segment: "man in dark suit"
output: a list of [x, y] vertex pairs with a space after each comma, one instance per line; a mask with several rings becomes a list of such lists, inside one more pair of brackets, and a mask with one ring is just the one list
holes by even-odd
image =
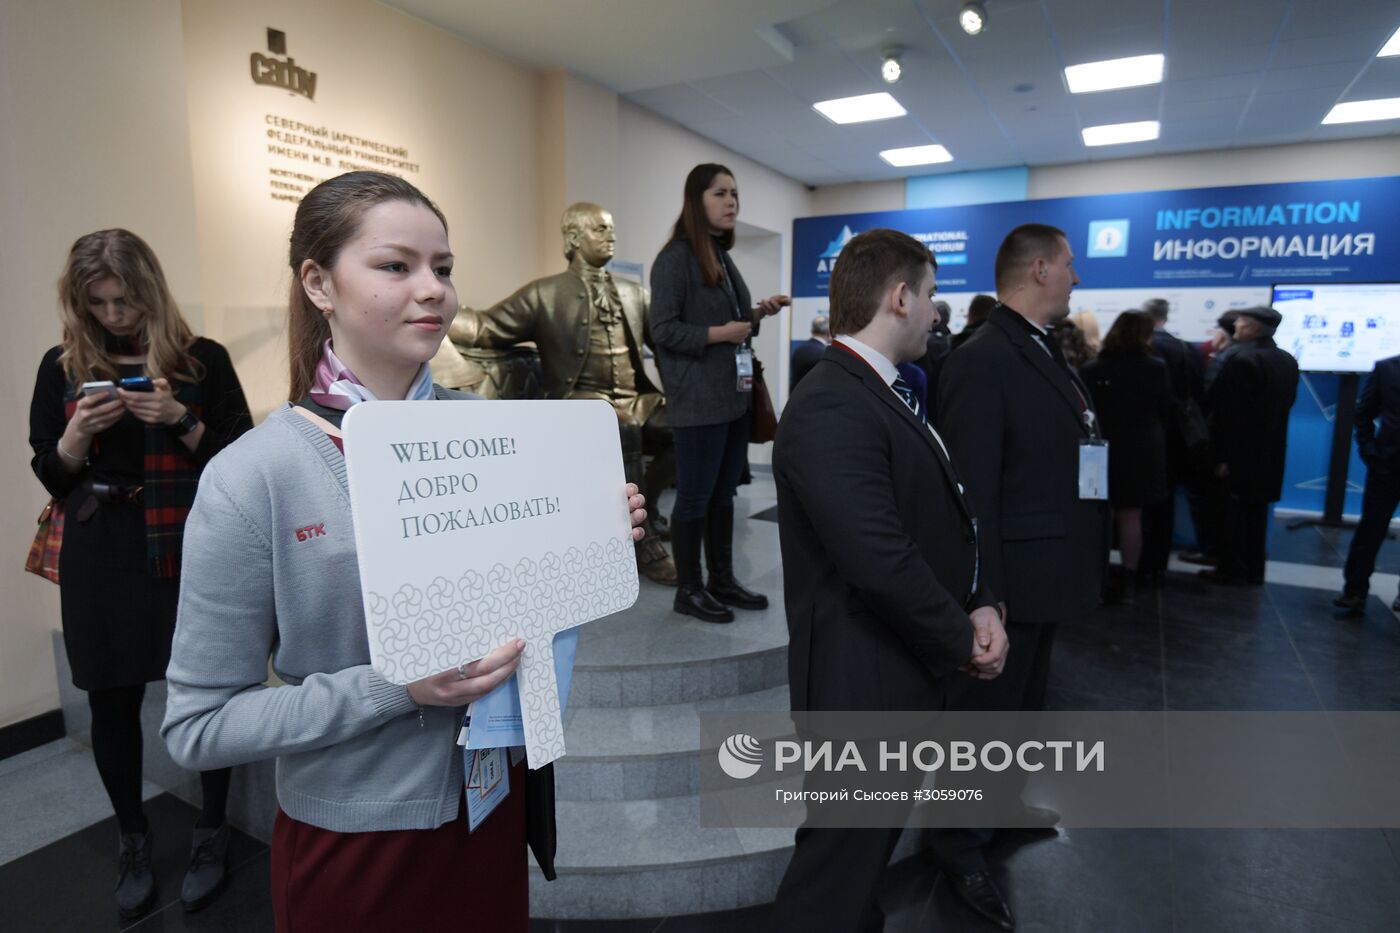
[[817, 315], [813, 320], [811, 326], [811, 337], [793, 350], [791, 358], [790, 389], [795, 388], [798, 383], [816, 364], [830, 344], [829, 319], [824, 315]]
[[[847, 242], [830, 278], [831, 322], [836, 341], [794, 393], [783, 414], [773, 452], [789, 632], [789, 673], [792, 709], [799, 711], [941, 711], [950, 679], [996, 678], [1005, 660], [1007, 645], [996, 598], [982, 580], [977, 525], [953, 461], [895, 366], [922, 356], [933, 321], [934, 264], [928, 249], [906, 234], [877, 228]], [[774, 917], [782, 930], [880, 930], [884, 922], [876, 900], [877, 883], [901, 832], [900, 826], [878, 829], [825, 829], [803, 826], [777, 897]], [[809, 788], [822, 778], [808, 774]]]
[[1203, 423], [1199, 416], [1202, 393], [1200, 355], [1195, 348], [1166, 330], [1170, 306], [1166, 299], [1156, 298], [1144, 303], [1143, 310], [1153, 321], [1152, 350], [1167, 366], [1175, 410], [1166, 427], [1168, 495], [1158, 503], [1144, 508], [1143, 521], [1144, 542], [1138, 571], [1146, 577], [1158, 577], [1167, 570], [1174, 530], [1176, 487], [1189, 479], [1191, 453], [1181, 427], [1183, 419], [1196, 417], [1198, 425]]
[[1212, 445], [1216, 462], [1215, 476], [1225, 484], [1227, 494], [1216, 569], [1200, 571], [1200, 575], [1217, 583], [1259, 585], [1264, 583], [1269, 505], [1281, 497], [1289, 414], [1296, 396], [1299, 373], [1295, 358], [1275, 345], [1272, 337], [1282, 317], [1273, 308], [1259, 307], [1242, 309], [1234, 325], [1235, 346], [1212, 385], [1208, 399]]
[[952, 335], [948, 325], [952, 312], [950, 305], [946, 301], [938, 300], [933, 303], [940, 319], [927, 338], [925, 354], [916, 362], [924, 374], [930, 411], [936, 410], [936, 386], [942, 363], [951, 350]]
[[[1092, 466], [1101, 448], [1089, 391], [1067, 365], [1050, 327], [1068, 315], [1071, 290], [1078, 282], [1066, 234], [1053, 227], [1031, 223], [1014, 229], [1000, 245], [994, 269], [999, 302], [975, 336], [948, 357], [940, 379], [938, 424], [963, 475], [981, 522], [986, 584], [1005, 601], [1008, 636], [1013, 646], [1004, 673], [997, 680], [971, 683], [956, 708], [999, 711], [1043, 709], [1053, 640], [1059, 622], [1071, 622], [1093, 611], [1099, 602], [1108, 551], [1108, 508], [1104, 498], [1081, 498], [1081, 463]], [[964, 900], [978, 913], [1005, 929], [1013, 928], [1010, 912], [991, 880], [983, 849], [994, 833], [993, 829], [940, 830], [930, 834], [930, 850]], [[1053, 811], [1028, 806], [1016, 825], [1050, 830], [1059, 819]]]
[[[1345, 570], [1344, 593], [1334, 601], [1334, 606], [1357, 615], [1363, 611], [1369, 588], [1369, 579], [1375, 568], [1376, 556], [1388, 532], [1390, 522], [1400, 501], [1400, 355], [1378, 361], [1359, 398], [1355, 412], [1355, 432], [1360, 455], [1367, 468], [1361, 517], [1350, 545]], [[1396, 596], [1391, 610], [1400, 613], [1400, 595]], [[1378, 417], [1381, 423], [1378, 435], [1375, 422]]]
[[991, 310], [997, 303], [994, 296], [983, 294], [977, 294], [970, 300], [966, 319], [962, 329], [950, 338], [950, 350], [956, 350], [970, 339], [985, 322]]

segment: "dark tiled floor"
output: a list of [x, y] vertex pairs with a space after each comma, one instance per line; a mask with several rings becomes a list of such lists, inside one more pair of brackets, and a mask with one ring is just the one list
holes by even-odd
[[[1297, 520], [1293, 518], [1275, 517], [1269, 541], [1269, 556], [1271, 560], [1338, 568], [1343, 567], [1353, 532], [1349, 529], [1312, 526], [1304, 526], [1291, 530], [1287, 527]], [[1400, 573], [1400, 538], [1390, 537], [1383, 544], [1377, 559], [1377, 568], [1381, 573]], [[1387, 594], [1387, 599], [1393, 598], [1394, 594]]]
[[110, 896], [115, 879], [117, 832], [115, 817], [104, 820], [0, 867], [0, 928], [17, 931], [71, 931], [75, 933], [110, 930], [155, 931], [263, 931], [272, 929], [267, 851], [263, 844], [235, 830], [231, 836], [228, 859], [229, 884], [218, 900], [200, 913], [185, 914], [179, 901], [180, 884], [189, 860], [190, 832], [199, 811], [167, 793], [146, 801], [146, 812], [154, 834], [153, 868], [157, 881], [157, 905], [150, 915], [122, 924]]
[[[1017, 848], [994, 849], [992, 868], [1019, 920], [1018, 930], [1060, 933], [1115, 931], [1190, 933], [1254, 931], [1392, 931], [1400, 925], [1400, 830], [1072, 830]], [[1141, 592], [1131, 608], [1102, 609], [1081, 623], [1061, 627], [1054, 655], [1049, 705], [1061, 709], [1255, 709], [1400, 710], [1400, 623], [1375, 596], [1359, 618], [1337, 619], [1326, 591], [1274, 584], [1252, 589], [1217, 588], [1184, 574], [1171, 574], [1160, 589]], [[115, 829], [108, 820], [0, 868], [0, 901], [6, 930], [105, 930], [118, 928], [109, 897]], [[164, 907], [131, 930], [270, 930], [267, 851], [246, 836], [235, 845], [231, 889], [207, 912], [187, 917], [175, 902], [194, 810], [166, 795], [149, 805], [157, 836], [156, 864]], [[934, 869], [915, 857], [888, 871], [881, 893], [889, 931], [984, 931], [988, 928], [958, 903]], [[530, 933], [766, 933], [772, 923], [767, 906], [715, 915], [582, 923], [533, 920]], [[1326, 545], [1318, 529], [1290, 533], [1311, 536]]]

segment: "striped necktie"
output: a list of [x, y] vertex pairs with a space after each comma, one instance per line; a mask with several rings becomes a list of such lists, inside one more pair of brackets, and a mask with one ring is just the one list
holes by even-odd
[[927, 414], [909, 384], [901, 376], [897, 376], [891, 385], [893, 390], [922, 423], [927, 424]]

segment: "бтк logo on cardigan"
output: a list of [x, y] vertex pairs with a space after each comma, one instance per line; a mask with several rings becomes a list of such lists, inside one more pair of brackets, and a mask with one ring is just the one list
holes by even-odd
[[294, 530], [295, 537], [298, 542], [302, 542], [310, 540], [317, 537], [326, 536], [325, 523], [324, 522], [306, 526]]
[[[302, 95], [313, 100], [316, 88], [317, 74], [297, 66], [294, 59], [289, 56], [282, 60], [255, 52], [250, 55], [250, 70], [253, 83], [280, 87], [290, 92]], [[267, 28], [267, 49], [275, 55], [286, 55], [286, 34], [279, 30]]]

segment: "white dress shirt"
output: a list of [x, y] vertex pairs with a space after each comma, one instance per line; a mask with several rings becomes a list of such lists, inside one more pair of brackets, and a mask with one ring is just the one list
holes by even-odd
[[[862, 358], [884, 381], [902, 405], [906, 404], [903, 398], [893, 390], [893, 382], [900, 376], [897, 367], [886, 357], [878, 351], [849, 335], [835, 336], [834, 341], [842, 344]], [[928, 420], [924, 422], [947, 459], [951, 462], [951, 458], [945, 445], [932, 423]]]

